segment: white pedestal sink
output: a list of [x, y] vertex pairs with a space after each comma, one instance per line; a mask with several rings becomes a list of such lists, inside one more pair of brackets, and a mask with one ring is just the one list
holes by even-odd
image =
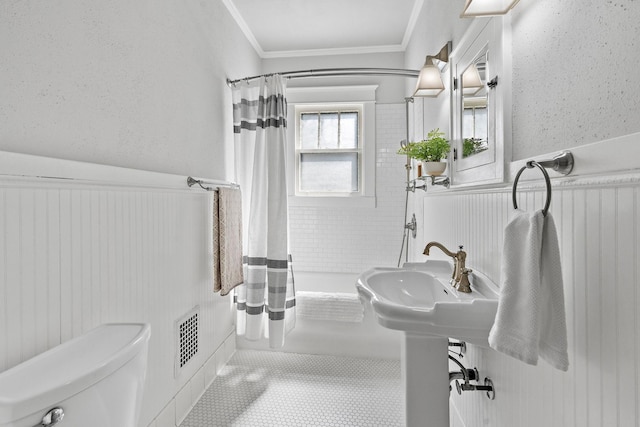
[[357, 280], [356, 287], [361, 299], [371, 305], [379, 323], [388, 328], [404, 331], [402, 354], [403, 383], [405, 387], [406, 404], [405, 413], [407, 427], [449, 427], [449, 412], [448, 339], [452, 338], [487, 347], [488, 334], [496, 314], [499, 288], [484, 275], [474, 272], [470, 276], [472, 292], [468, 294], [458, 292], [448, 284], [454, 267], [447, 261], [430, 260], [425, 263], [407, 263], [401, 268], [374, 268], [361, 274]]

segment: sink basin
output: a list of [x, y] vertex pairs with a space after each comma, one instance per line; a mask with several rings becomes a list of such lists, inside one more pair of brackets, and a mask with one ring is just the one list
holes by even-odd
[[374, 268], [361, 274], [357, 280], [356, 287], [361, 299], [366, 303], [370, 303], [379, 323], [388, 328], [413, 333], [453, 338], [488, 347], [488, 334], [496, 315], [499, 291], [496, 285], [484, 275], [474, 271], [469, 276], [472, 293], [460, 293], [449, 284], [454, 266], [447, 261], [431, 260], [424, 263], [407, 263], [401, 268]]
[[355, 284], [362, 303], [369, 304], [382, 327], [404, 331], [401, 350], [402, 358], [402, 375], [405, 391], [405, 425], [409, 427], [422, 427], [426, 418], [432, 426], [449, 426], [449, 381], [448, 350], [449, 338], [454, 338], [473, 344], [488, 347], [488, 335], [496, 314], [499, 294], [497, 286], [483, 274], [473, 271], [469, 276], [472, 293], [460, 293], [449, 284], [453, 270], [453, 264], [447, 261], [429, 260], [425, 263], [407, 263], [401, 268], [374, 268], [361, 274]]

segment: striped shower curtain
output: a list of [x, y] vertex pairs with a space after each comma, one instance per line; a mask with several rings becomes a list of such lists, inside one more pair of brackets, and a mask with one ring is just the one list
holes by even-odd
[[235, 299], [237, 311], [236, 329], [238, 334], [250, 340], [257, 340], [268, 336], [270, 348], [280, 348], [284, 343], [285, 334], [295, 325], [295, 293], [288, 249], [288, 216], [285, 168], [286, 124], [287, 109], [283, 82], [278, 74], [249, 83], [241, 82], [233, 90], [233, 116], [236, 178], [242, 189], [243, 203], [243, 255], [244, 283], [236, 288]]

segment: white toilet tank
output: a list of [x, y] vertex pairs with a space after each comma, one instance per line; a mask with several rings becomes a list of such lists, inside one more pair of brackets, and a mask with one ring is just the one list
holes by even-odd
[[[31, 427], [41, 425], [44, 416], [53, 408], [61, 408], [64, 414], [59, 423], [43, 424], [61, 427], [136, 427], [139, 416], [146, 370], [150, 326], [146, 324], [104, 324], [81, 336], [59, 345], [0, 374], [0, 427]], [[53, 419], [60, 418], [54, 414]]]

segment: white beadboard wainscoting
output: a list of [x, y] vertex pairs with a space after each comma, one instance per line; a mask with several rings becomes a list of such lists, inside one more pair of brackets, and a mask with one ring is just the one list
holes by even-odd
[[[164, 427], [178, 425], [236, 348], [230, 300], [212, 293], [212, 214], [211, 193], [186, 187], [186, 177], [180, 177], [180, 185], [163, 187], [162, 178], [171, 183], [178, 181], [175, 176], [6, 153], [0, 153], [0, 163], [15, 172], [19, 169], [26, 171], [23, 175], [42, 176], [51, 171], [46, 167], [40, 168], [33, 165], [53, 165], [68, 178], [76, 172], [82, 179], [57, 179], [7, 175], [0, 176], [0, 361], [0, 372], [106, 322], [147, 322], [151, 324], [147, 377], [140, 426]], [[198, 305], [199, 308], [199, 346], [195, 357], [175, 376], [176, 335], [175, 322]], [[92, 170], [96, 171], [97, 182], [91, 180]], [[140, 186], [138, 178], [149, 181]], [[114, 178], [107, 183], [105, 174]], [[134, 179], [127, 181], [127, 174]]]
[[[481, 393], [464, 392], [462, 396], [452, 393], [452, 426], [522, 426], [640, 426], [640, 291], [638, 277], [640, 246], [640, 174], [584, 177], [570, 177], [554, 180], [553, 195], [550, 210], [556, 222], [562, 259], [570, 367], [566, 373], [555, 370], [541, 360], [537, 366], [530, 366], [487, 348], [471, 346], [462, 361], [468, 367], [477, 367], [482, 378], [491, 377], [497, 390], [494, 402]], [[498, 189], [472, 190], [426, 195], [423, 200], [423, 241], [416, 241], [414, 249], [418, 260], [426, 258], [417, 255], [427, 241], [436, 240], [455, 250], [460, 243], [466, 247], [468, 267], [484, 272], [499, 284], [503, 231], [512, 207], [510, 186]], [[525, 173], [530, 177], [539, 178], [533, 185], [528, 181], [518, 185], [518, 207], [527, 210], [541, 209], [546, 196], [541, 172], [535, 169]]]

